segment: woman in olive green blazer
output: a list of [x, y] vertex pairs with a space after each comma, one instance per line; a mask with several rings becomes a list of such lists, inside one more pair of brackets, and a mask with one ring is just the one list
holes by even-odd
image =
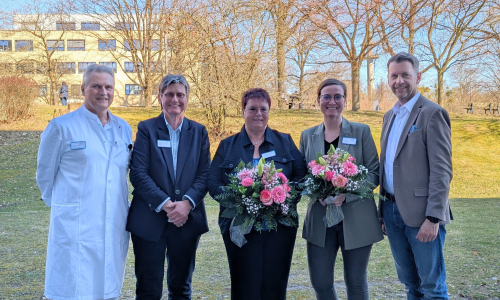
[[[382, 231], [377, 215], [377, 211], [374, 199], [363, 198], [349, 195], [336, 198], [334, 204], [342, 208], [344, 215], [344, 221], [327, 229], [323, 219], [326, 213], [326, 208], [323, 201], [308, 205], [307, 213], [305, 218], [302, 237], [307, 240], [307, 249], [310, 278], [318, 300], [337, 299], [334, 284], [334, 268], [338, 249], [341, 249], [344, 262], [344, 277], [347, 289], [348, 300], [359, 299], [369, 299], [369, 295], [367, 279], [367, 268], [372, 244], [383, 239]], [[318, 103], [324, 116], [324, 122], [302, 132], [300, 143], [300, 151], [305, 158], [307, 163], [316, 158], [318, 153], [325, 154], [329, 148], [331, 144], [348, 152], [356, 158], [356, 162], [365, 166], [369, 170], [367, 180], [377, 186], [379, 182], [379, 159], [369, 126], [363, 124], [351, 122], [342, 117], [342, 112], [346, 104], [346, 87], [344, 83], [335, 79], [327, 79], [321, 83], [318, 89]]]

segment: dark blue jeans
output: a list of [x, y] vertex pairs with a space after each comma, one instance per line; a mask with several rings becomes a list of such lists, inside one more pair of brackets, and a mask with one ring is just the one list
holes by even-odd
[[343, 223], [327, 228], [326, 233], [325, 247], [321, 247], [307, 242], [307, 252], [309, 271], [311, 282], [316, 294], [316, 299], [321, 300], [337, 300], [338, 298], [334, 285], [334, 271], [337, 254], [340, 247], [344, 265], [344, 279], [346, 286], [348, 300], [365, 300], [369, 299], [369, 291], [367, 279], [367, 268], [372, 245], [365, 246], [360, 248], [345, 250], [343, 228]]
[[424, 243], [417, 240], [416, 237], [420, 228], [407, 226], [404, 222], [395, 203], [391, 201], [383, 201], [383, 216], [384, 222], [395, 264], [399, 280], [405, 285], [407, 293], [407, 300], [440, 299], [448, 299], [447, 287], [445, 282], [446, 278], [445, 266], [443, 252], [443, 248], [445, 240], [446, 230], [444, 225], [440, 225], [438, 235], [434, 241]]

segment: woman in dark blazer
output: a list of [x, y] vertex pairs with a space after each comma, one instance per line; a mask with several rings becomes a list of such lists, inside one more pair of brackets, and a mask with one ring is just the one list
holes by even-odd
[[[341, 249], [344, 265], [344, 276], [348, 300], [360, 300], [369, 299], [369, 293], [367, 281], [367, 268], [372, 244], [383, 239], [381, 228], [378, 219], [374, 199], [362, 199], [358, 197], [341, 195], [335, 199], [334, 205], [342, 207], [344, 220], [338, 224], [327, 228], [323, 220], [326, 213], [325, 203], [321, 201], [308, 206], [303, 229], [303, 236], [307, 241], [307, 253], [310, 278], [318, 300], [338, 300], [334, 285], [334, 268], [338, 249]], [[379, 162], [376, 148], [369, 127], [364, 124], [350, 122], [341, 116], [346, 103], [346, 85], [335, 79], [327, 79], [321, 83], [318, 89], [318, 103], [324, 116], [324, 122], [302, 132], [300, 143], [300, 151], [308, 163], [317, 157], [317, 153], [325, 154], [332, 144], [336, 147], [347, 151], [356, 158], [356, 162], [364, 166], [369, 170], [367, 180], [377, 186], [379, 182]]]
[[[243, 116], [245, 120], [245, 124], [240, 132], [221, 141], [213, 160], [210, 171], [209, 184], [209, 193], [213, 198], [222, 193], [221, 187], [230, 183], [227, 175], [233, 171], [240, 161], [257, 163], [262, 156], [268, 161], [274, 160], [276, 168], [280, 168], [290, 181], [295, 182], [303, 178], [306, 173], [306, 166], [303, 158], [289, 134], [284, 134], [271, 129], [267, 125], [271, 101], [268, 93], [262, 89], [250, 89], [243, 94], [242, 101]], [[229, 234], [231, 219], [220, 217], [225, 208], [221, 207], [219, 217], [219, 224], [226, 249], [229, 264], [231, 279], [231, 299], [240, 300], [277, 300], [286, 299], [286, 290], [292, 257], [297, 231], [297, 227], [288, 227], [278, 223], [277, 230], [264, 230], [260, 232], [253, 230], [245, 236], [247, 243], [240, 248], [231, 241]]]

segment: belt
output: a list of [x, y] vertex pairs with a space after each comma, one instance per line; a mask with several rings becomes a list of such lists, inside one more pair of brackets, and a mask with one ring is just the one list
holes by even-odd
[[391, 194], [385, 191], [384, 192], [382, 195], [388, 200], [394, 202], [396, 202], [394, 194]]

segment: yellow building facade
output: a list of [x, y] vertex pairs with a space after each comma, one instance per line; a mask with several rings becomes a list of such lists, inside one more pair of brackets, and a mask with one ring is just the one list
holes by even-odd
[[[104, 64], [115, 71], [115, 96], [113, 106], [144, 106], [145, 101], [136, 68], [142, 69], [142, 65], [133, 62], [131, 53], [136, 45], [131, 45], [126, 40], [120, 39], [111, 31], [105, 31], [99, 23], [86, 16], [71, 16], [70, 21], [59, 22], [54, 18], [45, 19], [42, 25], [29, 24], [15, 25], [13, 30], [0, 30], [0, 75], [21, 74], [33, 78], [39, 85], [39, 102], [51, 103], [48, 99], [52, 89], [51, 82], [56, 82], [55, 88], [57, 95], [63, 81], [69, 86], [69, 102], [82, 101], [81, 90], [82, 78], [87, 67], [92, 64]], [[162, 36], [148, 42], [151, 51], [156, 53], [156, 57], [164, 59], [150, 62], [150, 80], [153, 92], [152, 105], [158, 105], [156, 94], [157, 86], [161, 79], [165, 55], [157, 55], [164, 50]], [[55, 71], [49, 74], [46, 66], [50, 63]], [[116, 26], [134, 26], [128, 24]]]

